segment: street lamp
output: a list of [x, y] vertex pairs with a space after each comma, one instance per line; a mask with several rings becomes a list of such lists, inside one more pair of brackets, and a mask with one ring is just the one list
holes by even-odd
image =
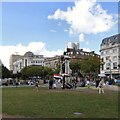
[[112, 77], [111, 65], [112, 62], [110, 58], [109, 60], [110, 68], [110, 81]]
[[120, 80], [120, 64], [118, 64], [118, 76]]
[[44, 60], [43, 62], [43, 68], [42, 72], [43, 76], [42, 75], [43, 82], [45, 85], [45, 81], [44, 70]]

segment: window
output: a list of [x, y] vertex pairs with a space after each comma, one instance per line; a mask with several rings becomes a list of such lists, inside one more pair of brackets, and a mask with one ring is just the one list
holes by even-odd
[[106, 63], [106, 69], [110, 69], [111, 65], [110, 67], [110, 63]]
[[101, 58], [101, 62], [104, 62], [104, 58]]
[[104, 52], [101, 52], [101, 55], [104, 55]]
[[18, 65], [16, 65], [14, 66], [18, 67]]
[[20, 70], [22, 67], [22, 63], [20, 61]]
[[113, 53], [116, 53], [117, 51], [116, 47], [114, 50], [113, 48]]
[[108, 56], [107, 55], [106, 60], [109, 60], [110, 58], [110, 56]]
[[117, 56], [113, 56], [113, 60], [117, 60]]
[[25, 68], [27, 65], [27, 59], [25, 59]]
[[110, 38], [109, 37], [108, 42], [110, 42]]
[[104, 65], [101, 65], [101, 70], [104, 70]]
[[117, 36], [113, 39], [118, 39]]
[[117, 69], [117, 62], [114, 62], [113, 65], [113, 69]]
[[107, 49], [106, 54], [109, 54], [111, 52], [108, 50]]

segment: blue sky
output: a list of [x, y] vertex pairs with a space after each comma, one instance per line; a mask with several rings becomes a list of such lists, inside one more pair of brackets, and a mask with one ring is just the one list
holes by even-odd
[[[86, 50], [90, 51], [94, 51], [99, 54], [99, 50], [100, 44], [103, 38], [113, 35], [118, 33], [117, 24], [118, 7], [118, 3], [116, 2], [96, 2], [96, 4], [100, 6], [98, 10], [98, 14], [95, 10], [97, 8], [96, 5], [91, 6], [91, 1], [87, 4], [83, 2], [78, 3], [70, 2], [3, 2], [2, 5], [2, 43], [1, 48], [2, 46], [3, 51], [8, 51], [10, 52], [6, 53], [8, 56], [5, 60], [6, 55], [5, 57], [3, 53], [1, 58], [3, 63], [8, 67], [9, 62], [9, 55], [14, 53], [18, 51], [18, 54], [24, 54], [28, 49], [36, 54], [42, 54], [46, 56], [51, 54], [51, 56], [56, 54], [60, 54], [64, 51], [66, 46], [68, 42], [79, 42], [80, 44], [80, 48]], [[89, 14], [89, 12], [87, 8], [86, 9], [80, 4], [84, 4], [87, 6], [91, 8], [92, 14]], [[81, 14], [83, 13], [76, 15], [80, 12], [84, 12], [84, 15]], [[106, 19], [101, 19], [102, 14], [105, 18]], [[70, 10], [69, 12], [68, 8], [69, 6]], [[100, 25], [96, 24], [100, 22]], [[107, 26], [103, 26], [107, 24], [109, 24]], [[84, 10], [85, 9], [86, 11], [82, 11], [82, 9]], [[80, 24], [83, 22], [84, 25]], [[84, 21], [85, 18], [86, 24]], [[96, 20], [99, 19], [99, 21]], [[79, 12], [76, 11], [78, 10]], [[57, 13], [56, 15], [54, 14]]]
[[[37, 3], [32, 3], [28, 2], [30, 3], [3, 3], [3, 27], [3, 45], [15, 45], [19, 43], [26, 45], [30, 42], [33, 41], [41, 41], [46, 43], [46, 45], [47, 49], [51, 50], [64, 49], [67, 42], [68, 41], [73, 39], [68, 35], [68, 34], [64, 32], [64, 29], [67, 29], [68, 25], [62, 21], [48, 20], [48, 15], [54, 13], [54, 11], [58, 9], [59, 8], [63, 10], [64, 10], [68, 7], [67, 6], [74, 4], [72, 3], [65, 3], [67, 4], [61, 3], [52, 3], [54, 2], [46, 3], [41, 2]], [[61, 26], [57, 25], [60, 24], [61, 24]], [[56, 32], [53, 31], [55, 30]], [[7, 32], [7, 36], [6, 34]], [[57, 44], [58, 42], [58, 46]]]

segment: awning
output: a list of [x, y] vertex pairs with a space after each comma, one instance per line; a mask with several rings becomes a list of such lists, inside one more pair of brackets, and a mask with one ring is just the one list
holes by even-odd
[[54, 77], [55, 78], [62, 79], [62, 76], [58, 74], [54, 74], [53, 78]]
[[98, 74], [99, 77], [106, 77], [106, 75], [104, 74]]
[[62, 76], [69, 77], [70, 77], [70, 75], [66, 73], [63, 73]]

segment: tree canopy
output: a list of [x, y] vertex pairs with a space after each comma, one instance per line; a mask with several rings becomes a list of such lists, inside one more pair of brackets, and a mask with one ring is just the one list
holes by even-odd
[[10, 78], [11, 76], [11, 72], [8, 70], [10, 69], [8, 69], [2, 64], [1, 63], [0, 70], [0, 77], [4, 79], [5, 78]]
[[70, 61], [70, 67], [74, 74], [76, 70], [77, 71], [78, 71], [83, 74], [97, 74], [99, 72], [100, 66], [100, 58], [99, 58], [96, 56], [87, 56], [83, 59], [74, 59]]
[[50, 68], [42, 66], [28, 66], [24, 68], [21, 70], [21, 77], [24, 79], [31, 77], [38, 76], [42, 78], [46, 78], [47, 76], [47, 78], [51, 76], [53, 74], [53, 70]]

